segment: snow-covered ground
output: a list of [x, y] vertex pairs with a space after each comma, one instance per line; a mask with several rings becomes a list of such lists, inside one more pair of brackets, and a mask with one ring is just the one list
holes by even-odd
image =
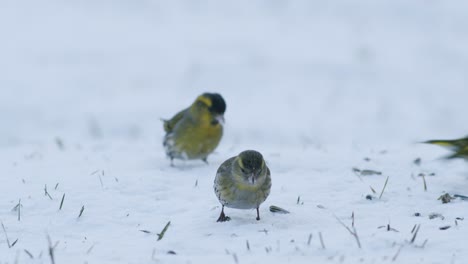
[[[445, 205], [436, 199], [444, 193], [468, 195], [467, 164], [463, 161], [447, 162], [439, 159], [446, 151], [437, 147], [418, 144], [422, 139], [463, 137], [468, 131], [466, 109], [468, 94], [468, 4], [464, 1], [372, 1], [199, 1], [105, 0], [63, 1], [1, 0], [0, 6], [0, 218], [8, 237], [0, 229], [0, 263], [52, 263], [49, 253], [50, 242], [56, 263], [332, 263], [467, 263], [468, 202], [457, 199]], [[162, 148], [163, 129], [159, 118], [166, 118], [190, 104], [197, 95], [206, 91], [222, 93], [227, 102], [225, 135], [216, 153], [209, 157], [209, 166], [200, 161], [178, 162], [171, 168]], [[256, 149], [264, 154], [272, 173], [272, 193], [261, 209], [261, 221], [255, 221], [255, 211], [227, 209], [231, 222], [216, 223], [220, 207], [212, 189], [215, 172], [221, 162], [245, 149]], [[382, 175], [358, 176], [352, 168], [378, 170]], [[341, 222], [351, 228], [353, 211], [354, 223], [362, 249]], [[270, 204], [290, 210], [290, 214], [280, 215], [269, 212]], [[170, 225], [160, 242], [156, 237], [170, 220]], [[412, 244], [414, 225], [421, 226]], [[439, 213], [444, 217], [428, 218], [432, 213]], [[380, 194], [388, 176], [388, 183], [380, 199]], [[426, 190], [420, 173], [425, 174]], [[421, 157], [420, 166], [412, 161]], [[21, 199], [20, 211], [14, 209]]]

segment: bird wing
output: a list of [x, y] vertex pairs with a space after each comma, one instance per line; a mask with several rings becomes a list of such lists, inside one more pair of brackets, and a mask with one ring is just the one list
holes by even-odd
[[168, 133], [172, 132], [174, 128], [177, 124], [184, 116], [187, 110], [188, 109], [185, 109], [179, 112], [169, 120], [163, 120], [164, 124], [163, 124], [165, 132]]

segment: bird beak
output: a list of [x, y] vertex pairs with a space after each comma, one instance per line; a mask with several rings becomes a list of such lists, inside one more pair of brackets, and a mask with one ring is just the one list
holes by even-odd
[[224, 124], [225, 122], [224, 116], [222, 115], [217, 115], [215, 118], [219, 123]]

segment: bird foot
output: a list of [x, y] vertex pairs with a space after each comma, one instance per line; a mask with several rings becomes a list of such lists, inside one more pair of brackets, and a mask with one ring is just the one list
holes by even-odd
[[231, 219], [231, 218], [225, 215], [224, 212], [222, 212], [219, 217], [217, 221], [218, 222], [223, 222], [230, 221]]

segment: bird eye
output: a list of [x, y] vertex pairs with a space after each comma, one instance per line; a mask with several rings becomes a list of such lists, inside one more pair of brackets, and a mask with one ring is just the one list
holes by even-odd
[[241, 169], [242, 173], [246, 174], [246, 170], [242, 168]]

